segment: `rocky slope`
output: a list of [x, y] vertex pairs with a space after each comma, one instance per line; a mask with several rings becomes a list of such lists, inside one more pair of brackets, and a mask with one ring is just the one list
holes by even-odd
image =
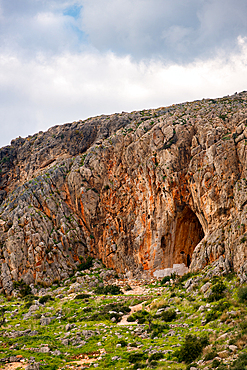
[[28, 284], [40, 282], [50, 284], [53, 280], [66, 278], [72, 273], [83, 258], [89, 254], [102, 260], [106, 266], [113, 268], [118, 272], [139, 277], [162, 276], [175, 271], [182, 273], [189, 267], [193, 272], [214, 261], [218, 261], [218, 269], [227, 272], [231, 269], [238, 271], [242, 281], [246, 280], [247, 266], [246, 230], [247, 192], [247, 161], [246, 157], [247, 129], [247, 92], [221, 98], [190, 102], [159, 109], [102, 116], [51, 128], [47, 132], [13, 140], [10, 146], [0, 149], [0, 222], [1, 286], [9, 294], [13, 289], [13, 281], [22, 279]]
[[[190, 273], [174, 279], [166, 277], [161, 281], [154, 279], [148, 282], [141, 280], [118, 278], [113, 270], [108, 270], [98, 261], [92, 261], [91, 266], [82, 271], [77, 271], [73, 277], [55, 284], [48, 288], [20, 285], [11, 298], [0, 294], [0, 367], [4, 370], [68, 370], [92, 368], [119, 370], [127, 369], [188, 370], [247, 370], [247, 322], [246, 318], [247, 286], [239, 286], [239, 278], [232, 273], [222, 277], [216, 276], [216, 262], [197, 273]], [[109, 295], [104, 291], [107, 287]]]

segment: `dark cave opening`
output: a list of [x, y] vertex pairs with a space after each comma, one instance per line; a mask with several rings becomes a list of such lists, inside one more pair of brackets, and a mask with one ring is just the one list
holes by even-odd
[[189, 253], [187, 256], [187, 267], [189, 267], [191, 262], [191, 259]]
[[163, 268], [172, 268], [174, 264], [183, 264], [187, 267], [189, 267], [191, 263], [192, 257], [193, 252], [197, 244], [202, 240], [204, 236], [204, 232], [199, 220], [195, 213], [186, 205], [181, 212], [177, 216], [170, 228], [170, 232], [161, 238], [161, 246], [163, 253], [163, 260], [162, 262]]

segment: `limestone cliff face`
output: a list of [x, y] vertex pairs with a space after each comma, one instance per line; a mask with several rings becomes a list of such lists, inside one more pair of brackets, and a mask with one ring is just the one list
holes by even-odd
[[186, 266], [193, 270], [199, 269], [219, 258], [222, 269], [234, 268], [245, 278], [247, 271], [247, 117], [247, 92], [219, 99], [198, 101], [152, 110], [103, 116], [55, 127], [25, 139], [19, 138], [0, 150], [1, 171], [0, 188], [0, 233], [1, 285], [7, 293], [11, 292], [14, 280], [22, 279], [28, 283], [43, 281], [49, 284], [54, 280], [67, 277], [76, 267], [81, 257], [90, 254], [101, 259], [108, 266], [122, 273], [128, 272], [138, 276], [148, 276], [176, 265]]

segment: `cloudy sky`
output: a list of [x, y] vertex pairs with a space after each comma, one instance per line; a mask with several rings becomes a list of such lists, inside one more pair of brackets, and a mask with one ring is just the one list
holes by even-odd
[[34, 0], [0, 0], [0, 146], [9, 144], [10, 140], [20, 135], [24, 137], [54, 125], [85, 118], [95, 115], [163, 106], [179, 102], [231, 94], [247, 89], [247, 0]]

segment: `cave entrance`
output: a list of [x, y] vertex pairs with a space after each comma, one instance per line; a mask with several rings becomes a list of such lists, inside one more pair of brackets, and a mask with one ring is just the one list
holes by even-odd
[[198, 218], [192, 210], [186, 205], [178, 215], [176, 219], [172, 224], [169, 233], [162, 237], [161, 242], [161, 247], [163, 251], [163, 268], [172, 268], [174, 264], [183, 264], [187, 267], [189, 267], [191, 263], [192, 257], [193, 252], [197, 244], [202, 240], [204, 236], [204, 232]]

